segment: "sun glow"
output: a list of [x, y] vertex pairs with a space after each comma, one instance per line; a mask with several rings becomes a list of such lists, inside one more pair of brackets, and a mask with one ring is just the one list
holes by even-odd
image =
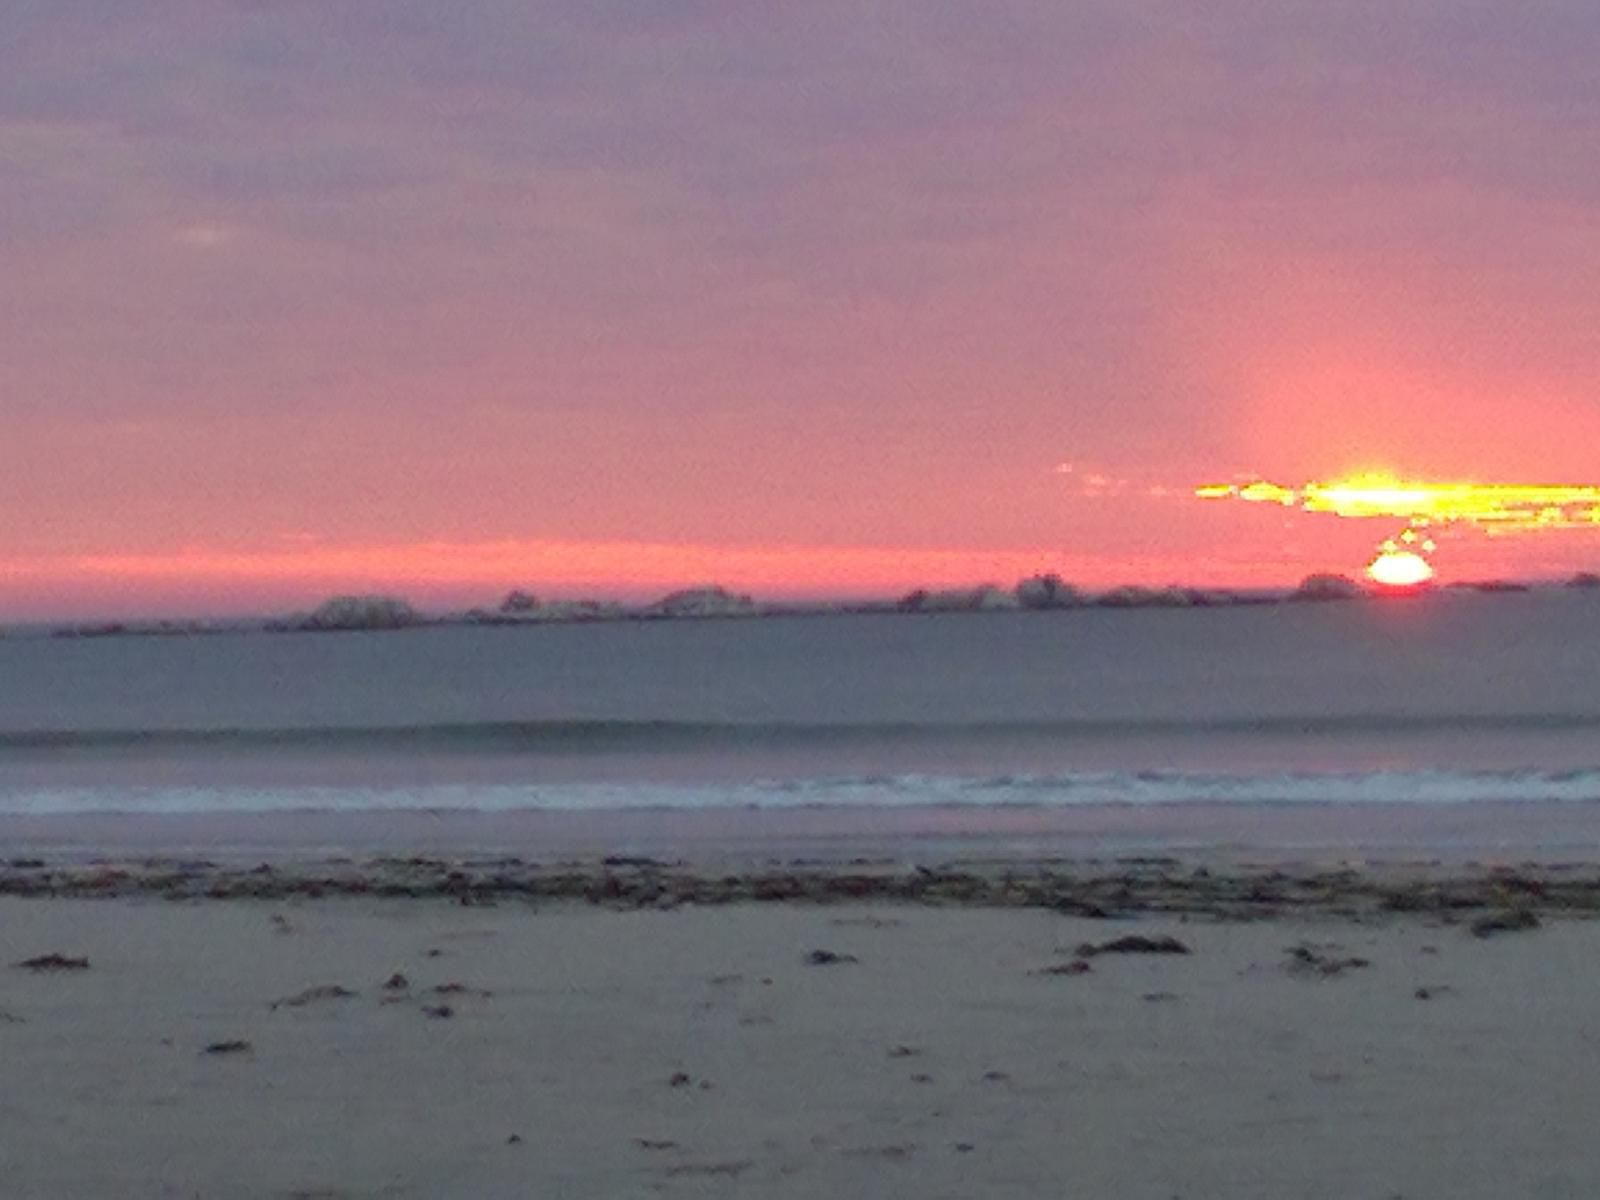
[[1404, 523], [1400, 534], [1383, 542], [1366, 573], [1381, 585], [1400, 588], [1416, 587], [1432, 579], [1434, 572], [1428, 558], [1438, 547], [1430, 532], [1436, 527], [1467, 526], [1494, 537], [1564, 529], [1600, 529], [1600, 485], [1487, 484], [1404, 480], [1385, 473], [1366, 473], [1326, 482], [1310, 482], [1293, 488], [1263, 480], [1201, 486], [1193, 492], [1199, 499], [1229, 499], [1270, 504], [1351, 519], [1390, 518]]
[[1384, 550], [1367, 566], [1367, 574], [1375, 582], [1387, 588], [1415, 588], [1430, 581], [1434, 575], [1433, 567], [1421, 555], [1411, 551], [1394, 551]]
[[1201, 499], [1236, 499], [1254, 503], [1271, 503], [1354, 519], [1385, 517], [1402, 519], [1413, 525], [1468, 523], [1493, 535], [1552, 529], [1600, 528], [1600, 485], [1491, 484], [1411, 481], [1380, 473], [1367, 473], [1326, 482], [1310, 482], [1295, 488], [1258, 480], [1235, 484], [1204, 485], [1194, 492]]

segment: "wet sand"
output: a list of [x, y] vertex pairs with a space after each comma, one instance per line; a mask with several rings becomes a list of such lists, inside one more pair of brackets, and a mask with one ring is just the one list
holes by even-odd
[[[1600, 922], [1592, 921], [1600, 875], [1592, 866], [1467, 869], [1425, 865], [1351, 871], [1237, 870], [1173, 861], [1102, 864], [785, 865], [750, 873], [628, 862], [538, 865], [421, 859], [233, 866], [165, 861], [7, 866], [0, 906], [0, 1189], [8, 1197], [859, 1196], [1388, 1197], [1590, 1197], [1600, 1192], [1600, 1154], [1592, 1135], [1600, 1045]], [[1189, 953], [1092, 952], [1127, 936], [1134, 951], [1183, 948]]]

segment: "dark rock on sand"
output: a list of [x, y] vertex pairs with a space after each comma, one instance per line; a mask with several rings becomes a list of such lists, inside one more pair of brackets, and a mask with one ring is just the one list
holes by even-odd
[[819, 966], [849, 964], [853, 964], [859, 961], [856, 956], [823, 949], [816, 949], [807, 954], [805, 959], [806, 965]]
[[247, 1040], [237, 1039], [215, 1042], [207, 1045], [203, 1050], [202, 1054], [218, 1056], [246, 1053], [253, 1051], [253, 1044]]
[[1541, 926], [1541, 921], [1537, 914], [1527, 909], [1513, 909], [1503, 912], [1485, 915], [1473, 921], [1470, 927], [1472, 934], [1480, 938], [1486, 938], [1500, 933], [1535, 930]]
[[472, 996], [480, 998], [488, 998], [493, 994], [489, 990], [474, 988], [457, 981], [451, 981], [434, 986], [431, 990], [434, 994], [444, 996]]
[[425, 1016], [431, 1019], [451, 1019], [454, 1015], [454, 1009], [449, 1005], [442, 1004], [434, 1006], [423, 1006], [422, 1011]]
[[1067, 897], [1053, 901], [1050, 906], [1055, 911], [1067, 915], [1099, 920], [1110, 919], [1113, 914], [1101, 904], [1079, 898]]
[[1078, 958], [1066, 963], [1056, 964], [1036, 970], [1034, 974], [1050, 976], [1073, 976], [1086, 974], [1092, 972], [1092, 966], [1086, 959]]
[[1186, 944], [1171, 936], [1148, 937], [1141, 935], [1129, 935], [1101, 943], [1083, 943], [1075, 951], [1080, 957], [1088, 958], [1103, 954], [1170, 954], [1185, 955], [1193, 953]]
[[400, 991], [408, 989], [410, 985], [408, 979], [404, 974], [396, 972], [381, 985], [384, 991]]
[[1369, 960], [1359, 957], [1339, 957], [1331, 953], [1332, 947], [1318, 948], [1307, 943], [1287, 949], [1290, 959], [1287, 968], [1292, 974], [1328, 978], [1335, 977], [1349, 970], [1370, 967]]
[[81, 971], [89, 968], [89, 960], [85, 957], [69, 957], [54, 952], [21, 961], [13, 964], [16, 968], [39, 972]]
[[324, 985], [310, 988], [291, 996], [272, 1002], [270, 1008], [275, 1010], [281, 1007], [298, 1008], [324, 1001], [349, 999], [355, 997], [357, 993], [338, 985]]

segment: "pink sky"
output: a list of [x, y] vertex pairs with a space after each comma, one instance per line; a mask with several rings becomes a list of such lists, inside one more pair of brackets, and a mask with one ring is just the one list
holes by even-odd
[[[499, 0], [374, 5], [22, 3], [0, 52], [0, 617], [268, 609], [377, 586], [439, 601], [490, 600], [509, 587], [638, 595], [714, 578], [769, 594], [857, 594], [1055, 569], [1080, 582], [1288, 583], [1318, 568], [1356, 572], [1387, 528], [1188, 501], [1188, 487], [1245, 471], [1293, 483], [1375, 466], [1425, 476], [1537, 482], [1600, 481], [1600, 78], [1592, 67], [1600, 14], [1592, 5], [1237, 3], [1197, 7], [1150, 3], [812, 3], [769, 12], [723, 3], [550, 5]], [[1563, 532], [1510, 543], [1461, 536], [1440, 550], [1440, 575], [1557, 574], [1600, 563], [1596, 537]]]

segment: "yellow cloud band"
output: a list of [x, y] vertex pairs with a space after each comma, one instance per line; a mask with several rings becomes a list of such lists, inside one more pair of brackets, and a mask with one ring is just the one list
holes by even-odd
[[1298, 487], [1287, 487], [1262, 480], [1236, 484], [1211, 484], [1196, 488], [1194, 494], [1201, 499], [1235, 499], [1255, 503], [1270, 503], [1348, 518], [1398, 518], [1412, 525], [1467, 523], [1493, 533], [1600, 527], [1600, 486], [1568, 485], [1441, 483], [1407, 481], [1384, 475], [1368, 474], [1327, 482], [1311, 482]]

